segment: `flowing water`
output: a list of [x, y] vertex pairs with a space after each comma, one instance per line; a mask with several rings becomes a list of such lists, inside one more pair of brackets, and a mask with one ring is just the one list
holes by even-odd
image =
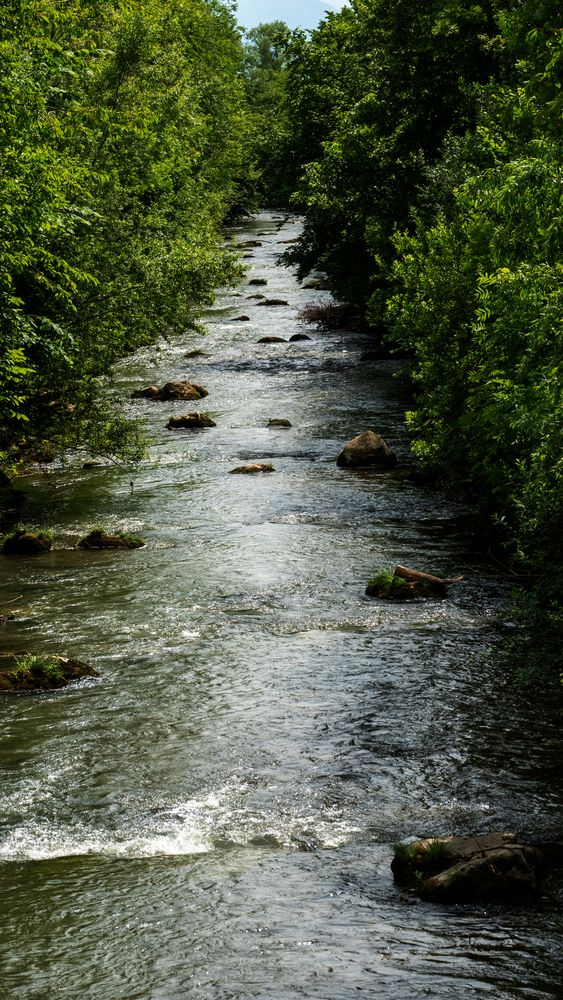
[[[350, 333], [310, 333], [311, 341], [258, 345], [259, 337], [304, 332], [297, 309], [327, 293], [306, 291], [275, 261], [300, 230], [297, 218], [276, 219], [270, 212], [234, 230], [236, 238], [260, 238], [240, 289], [222, 294], [207, 317], [208, 335], [192, 333], [131, 356], [116, 369], [116, 391], [125, 399], [140, 385], [189, 375], [211, 392], [199, 408], [211, 411], [218, 427], [198, 433], [166, 431], [167, 417], [198, 408], [189, 403], [130, 402], [131, 413], [147, 416], [153, 437], [151, 457], [138, 468], [57, 466], [22, 481], [25, 523], [54, 527], [57, 545], [48, 556], [2, 560], [1, 600], [17, 599], [17, 621], [3, 626], [3, 648], [66, 652], [94, 664], [102, 677], [59, 692], [2, 698], [0, 870], [2, 1000], [107, 1000], [348, 999], [362, 994], [375, 1000], [562, 997], [560, 880], [548, 881], [541, 902], [530, 907], [433, 906], [407, 898], [394, 886], [389, 867], [393, 841], [415, 836], [511, 828], [542, 839], [559, 838], [562, 795], [556, 730], [532, 699], [517, 697], [493, 660], [507, 587], [477, 556], [466, 509], [409, 480], [404, 390], [393, 363], [357, 364], [366, 339]], [[398, 561], [448, 575], [463, 572], [467, 580], [444, 601], [395, 605], [365, 599], [364, 588], [374, 568]], [[368, 426], [378, 427], [402, 459], [396, 472], [361, 474], [337, 470], [334, 460], [344, 441]], [[86, 553], [73, 548], [79, 537], [96, 524], [142, 533], [148, 545], [134, 552]], [[251, 477], [228, 474], [246, 460], [273, 462], [276, 473]], [[288, 306], [259, 307], [255, 292], [287, 298]], [[291, 419], [292, 429], [266, 428], [276, 416]], [[248, 285], [251, 278], [267, 278], [267, 288]], [[185, 358], [196, 347], [206, 355]]]

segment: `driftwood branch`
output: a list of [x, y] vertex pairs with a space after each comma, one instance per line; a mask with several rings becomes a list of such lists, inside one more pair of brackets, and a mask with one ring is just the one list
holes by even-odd
[[394, 571], [394, 575], [403, 578], [409, 583], [413, 584], [420, 583], [426, 583], [443, 586], [456, 584], [462, 582], [464, 578], [462, 576], [453, 578], [442, 578], [399, 565], [397, 565]]

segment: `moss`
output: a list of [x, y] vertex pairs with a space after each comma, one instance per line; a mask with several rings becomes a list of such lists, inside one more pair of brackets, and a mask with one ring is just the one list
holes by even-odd
[[139, 548], [145, 545], [145, 541], [141, 537], [125, 532], [107, 533], [104, 529], [98, 528], [93, 530], [86, 536], [77, 543], [77, 547], [84, 549], [106, 549], [115, 548], [132, 549]]
[[392, 570], [383, 569], [378, 571], [369, 581], [366, 590], [367, 596], [384, 597], [389, 597], [394, 591], [396, 595], [404, 587], [404, 594], [411, 590], [406, 580], [401, 577], [394, 575]]
[[5, 555], [22, 555], [39, 554], [50, 550], [53, 542], [53, 532], [45, 530], [37, 532], [34, 532], [24, 527], [20, 527], [4, 537], [1, 552]]

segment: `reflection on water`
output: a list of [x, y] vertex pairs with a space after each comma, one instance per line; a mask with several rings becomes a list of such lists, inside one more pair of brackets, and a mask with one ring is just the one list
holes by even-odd
[[[389, 868], [392, 841], [411, 836], [501, 828], [549, 839], [559, 836], [561, 800], [557, 733], [542, 713], [515, 696], [493, 663], [505, 584], [484, 574], [474, 555], [471, 521], [463, 507], [408, 481], [408, 445], [403, 420], [405, 392], [392, 363], [357, 366], [366, 340], [357, 334], [317, 334], [294, 344], [257, 344], [262, 335], [289, 336], [302, 330], [297, 309], [327, 294], [306, 292], [275, 260], [300, 223], [263, 216], [240, 227], [241, 236], [272, 227], [252, 259], [248, 278], [268, 278], [267, 295], [288, 299], [288, 307], [262, 309], [245, 299], [246, 324], [232, 323], [251, 287], [223, 294], [208, 318], [208, 336], [193, 334], [139, 353], [118, 366], [114, 391], [126, 399], [137, 385], [189, 376], [207, 386], [216, 429], [194, 434], [165, 430], [167, 419], [187, 404], [128, 401], [130, 412], [148, 417], [153, 441], [150, 458], [138, 468], [55, 466], [23, 482], [26, 521], [55, 528], [56, 548], [36, 561], [4, 560], [0, 599], [18, 598], [18, 620], [2, 627], [5, 649], [62, 650], [93, 662], [103, 677], [60, 693], [2, 700], [0, 868], [3, 995], [24, 1000], [232, 998], [348, 1000], [361, 992], [378, 1000], [493, 996], [498, 999], [560, 997], [560, 881], [548, 883], [542, 902], [531, 908], [434, 907], [407, 899], [393, 885]], [[444, 602], [389, 606], [363, 597], [373, 567], [397, 561], [467, 578]], [[381, 430], [402, 459], [395, 473], [359, 475], [338, 470], [333, 462], [344, 440], [370, 425]], [[73, 548], [80, 534], [97, 524], [144, 534], [148, 546], [135, 552], [82, 553]], [[252, 478], [228, 475], [236, 463], [271, 460], [276, 475]], [[291, 419], [291, 429], [267, 428], [271, 417]], [[198, 347], [206, 356], [184, 357]]]

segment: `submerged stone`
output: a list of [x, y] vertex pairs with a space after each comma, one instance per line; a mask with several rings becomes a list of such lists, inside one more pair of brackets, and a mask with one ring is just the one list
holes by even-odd
[[250, 317], [245, 315], [241, 315], [241, 316], [234, 317], [231, 321], [232, 322], [246, 322], [250, 321]]
[[248, 281], [248, 285], [251, 286], [263, 286], [268, 284], [268, 283], [267, 279], [263, 278], [255, 278]]

